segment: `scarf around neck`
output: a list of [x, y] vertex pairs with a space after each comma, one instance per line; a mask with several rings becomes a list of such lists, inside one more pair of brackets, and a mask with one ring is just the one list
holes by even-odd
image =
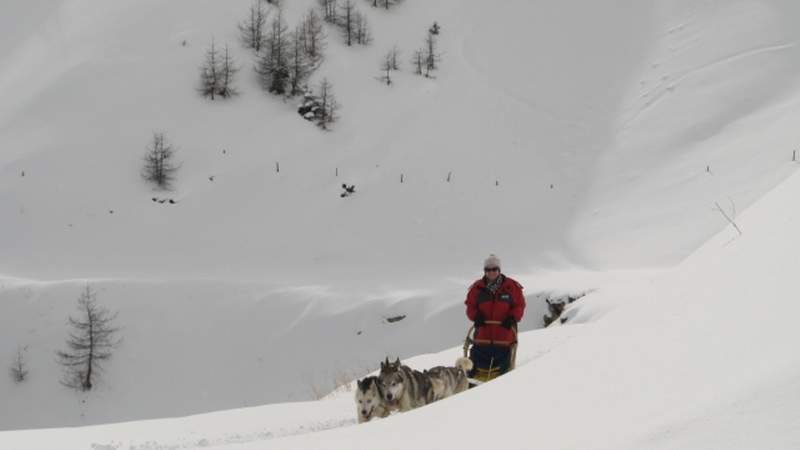
[[488, 281], [487, 279], [486, 285], [487, 287], [493, 294], [496, 293], [499, 288], [502, 284], [505, 278], [503, 274], [501, 274], [493, 281]]

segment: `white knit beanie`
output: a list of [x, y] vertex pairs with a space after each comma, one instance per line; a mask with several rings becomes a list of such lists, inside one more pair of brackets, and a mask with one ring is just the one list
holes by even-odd
[[493, 254], [490, 254], [488, 258], [485, 259], [484, 264], [484, 268], [492, 268], [494, 267], [501, 268], [501, 263], [500, 258]]

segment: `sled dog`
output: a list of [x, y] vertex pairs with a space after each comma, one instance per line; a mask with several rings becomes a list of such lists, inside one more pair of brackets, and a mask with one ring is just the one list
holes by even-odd
[[357, 381], [357, 387], [355, 396], [357, 411], [358, 423], [368, 422], [375, 417], [386, 418], [390, 413], [390, 409], [389, 405], [385, 399], [383, 386], [382, 386], [378, 377], [371, 376]]
[[473, 364], [469, 358], [463, 357], [457, 359], [454, 367], [438, 366], [424, 371], [430, 378], [433, 391], [434, 401], [439, 400], [464, 391], [469, 388], [469, 382], [467, 377], [467, 373], [472, 370]]
[[379, 377], [380, 382], [383, 386], [386, 401], [390, 404], [390, 407], [398, 409], [403, 412], [414, 409], [463, 391], [468, 388], [468, 380], [465, 373], [472, 369], [472, 362], [467, 358], [458, 358], [455, 367], [448, 367], [440, 366], [421, 372], [401, 364], [399, 358], [394, 362], [389, 362], [387, 357], [386, 362], [382, 362]]
[[429, 375], [401, 364], [399, 358], [394, 363], [387, 360], [381, 363], [379, 379], [384, 389], [384, 398], [392, 407], [404, 412], [426, 405], [434, 401], [434, 393]]

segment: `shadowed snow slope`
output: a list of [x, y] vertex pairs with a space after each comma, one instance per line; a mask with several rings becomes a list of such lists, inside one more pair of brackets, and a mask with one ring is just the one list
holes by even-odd
[[[16, 384], [4, 373], [0, 380], [0, 429], [32, 428], [99, 423], [181, 415], [286, 401], [308, 400], [332, 390], [334, 382], [350, 380], [376, 368], [378, 361], [389, 355], [409, 356], [433, 349], [448, 348], [465, 336], [466, 328], [462, 305], [467, 279], [447, 284], [431, 291], [406, 292], [382, 291], [347, 294], [316, 286], [285, 288], [253, 283], [199, 282], [154, 282], [99, 280], [90, 282], [100, 304], [119, 314], [116, 324], [122, 328], [118, 335], [124, 339], [107, 365], [100, 382], [90, 394], [76, 393], [59, 384], [62, 374], [54, 352], [66, 349], [65, 341], [70, 331], [67, 316], [79, 317], [75, 301], [85, 285], [81, 281], [52, 283], [1, 282], [0, 351], [5, 373], [19, 347], [24, 347], [25, 361], [30, 374], [25, 383]], [[529, 309], [531, 319], [522, 325], [527, 329], [541, 327], [541, 302]], [[405, 319], [392, 323], [385, 319], [405, 315]], [[43, 410], [31, 405], [49, 405]]]
[[[799, 397], [800, 356], [795, 350], [798, 335], [796, 321], [800, 308], [794, 298], [794, 273], [800, 262], [796, 249], [800, 210], [785, 208], [800, 192], [800, 177], [794, 176], [742, 215], [739, 225], [746, 232], [738, 238], [731, 229], [721, 232], [677, 268], [657, 275], [635, 276], [590, 295], [569, 307], [570, 323], [523, 334], [517, 370], [476, 389], [423, 408], [365, 425], [352, 426], [355, 414], [350, 392], [343, 392], [323, 401], [269, 406], [176, 419], [79, 428], [0, 433], [2, 448], [47, 449], [55, 443], [62, 449], [109, 448], [199, 448], [211, 445], [234, 449], [375, 449], [508, 448], [609, 449], [724, 448], [732, 450], [796, 448], [800, 442], [800, 410]], [[409, 359], [409, 365], [420, 368], [452, 363], [459, 351], [455, 350]], [[464, 428], [479, 419], [480, 427]]]

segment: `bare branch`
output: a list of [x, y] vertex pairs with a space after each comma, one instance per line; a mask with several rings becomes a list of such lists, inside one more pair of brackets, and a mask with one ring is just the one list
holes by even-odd
[[[733, 226], [740, 236], [743, 234], [741, 230], [735, 222], [733, 218], [730, 217], [723, 209], [719, 204], [720, 203], [716, 202], [715, 203], [716, 208], [725, 219]], [[734, 218], [735, 218], [735, 205], [733, 205]], [[731, 203], [733, 204], [732, 200]]]

